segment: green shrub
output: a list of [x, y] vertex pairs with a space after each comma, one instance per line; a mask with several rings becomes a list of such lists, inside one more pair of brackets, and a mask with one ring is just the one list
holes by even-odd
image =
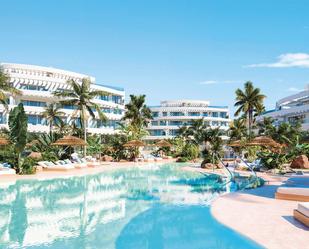
[[191, 161], [186, 157], [179, 157], [176, 162], [186, 162]]
[[199, 154], [199, 147], [196, 145], [192, 143], [186, 143], [181, 153], [181, 157], [186, 158], [189, 160], [192, 160], [198, 158]]
[[258, 153], [258, 156], [261, 160], [262, 165], [266, 167], [268, 169], [280, 169], [281, 171], [283, 164], [284, 164], [288, 162], [288, 155], [286, 154], [277, 153], [273, 152], [267, 152], [266, 151]]
[[37, 161], [31, 158], [25, 158], [22, 163], [21, 172], [21, 174], [34, 174], [35, 172], [35, 167], [34, 167], [37, 163]]

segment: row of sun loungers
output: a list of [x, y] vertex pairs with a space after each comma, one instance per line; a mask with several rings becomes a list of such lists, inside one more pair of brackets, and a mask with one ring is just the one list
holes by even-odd
[[92, 161], [87, 161], [86, 159], [82, 158], [83, 159], [78, 159], [74, 161], [74, 162], [68, 159], [64, 160], [60, 160], [55, 162], [43, 161], [38, 162], [38, 165], [47, 170], [65, 170], [63, 171], [74, 169], [80, 169], [89, 167], [93, 167], [100, 166], [100, 162]]
[[300, 201], [300, 203], [298, 203], [297, 209], [294, 210], [293, 213], [294, 218], [308, 227], [309, 227], [309, 188], [305, 188], [287, 187], [280, 187], [275, 194], [275, 198], [277, 199], [295, 201]]

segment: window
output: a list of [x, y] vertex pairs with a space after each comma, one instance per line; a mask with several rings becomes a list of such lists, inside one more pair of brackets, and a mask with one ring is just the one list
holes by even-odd
[[163, 112], [162, 114], [164, 117], [168, 115], [168, 113], [167, 112]]
[[152, 112], [152, 117], [155, 117], [153, 118], [158, 117], [158, 114], [160, 113], [156, 112]]
[[227, 118], [227, 113], [225, 112], [220, 112], [220, 117], [223, 118]]
[[25, 84], [21, 84], [20, 87], [20, 89], [25, 90], [29, 90], [44, 91], [48, 91], [44, 86], [32, 85]]
[[46, 123], [47, 122], [43, 121], [43, 117], [39, 115], [28, 115], [28, 123], [34, 125], [46, 125]]
[[177, 121], [173, 120], [175, 121], [171, 121], [168, 123], [172, 126], [182, 126], [183, 124], [183, 122], [181, 121]]
[[206, 117], [208, 117], [208, 112], [203, 112], [203, 116]]
[[169, 131], [169, 135], [173, 136], [177, 136], [179, 132], [180, 131], [174, 129]]
[[219, 122], [217, 121], [212, 121], [212, 125], [214, 126], [218, 126], [219, 124]]
[[170, 116], [184, 116], [184, 113], [182, 112], [170, 112]]
[[198, 112], [190, 112], [189, 111], [188, 116], [200, 116], [200, 113]]
[[151, 121], [151, 125], [153, 126], [157, 126], [158, 125], [158, 121]]
[[152, 136], [165, 136], [166, 134], [167, 133], [163, 130], [149, 130], [149, 134]]
[[166, 126], [167, 125], [167, 121], [162, 121], [161, 119], [160, 124], [160, 126]]
[[4, 113], [0, 113], [0, 124], [5, 124], [6, 122], [5, 115], [2, 114]]
[[44, 107], [46, 106], [46, 102], [35, 101], [29, 100], [22, 100], [21, 103], [25, 106], [29, 106], [40, 107]]
[[218, 117], [218, 112], [212, 112], [212, 117]]

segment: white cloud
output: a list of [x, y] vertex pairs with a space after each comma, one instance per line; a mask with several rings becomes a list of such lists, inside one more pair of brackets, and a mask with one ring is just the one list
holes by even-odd
[[240, 82], [241, 81], [229, 80], [225, 80], [221, 81], [217, 80], [208, 80], [206, 81], [201, 82], [198, 84], [205, 85], [219, 84], [223, 84], [236, 83]]
[[283, 54], [279, 56], [277, 61], [273, 63], [264, 63], [248, 65], [247, 67], [259, 67], [278, 68], [298, 67], [301, 68], [309, 68], [309, 54], [305, 53], [286, 53], [288, 54]]
[[302, 89], [300, 89], [295, 87], [291, 87], [287, 89], [287, 91], [292, 92], [300, 92], [304, 90]]

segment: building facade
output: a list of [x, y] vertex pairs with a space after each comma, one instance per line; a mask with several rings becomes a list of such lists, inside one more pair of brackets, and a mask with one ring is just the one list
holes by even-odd
[[[73, 80], [80, 83], [83, 78], [88, 78], [91, 82], [91, 89], [106, 91], [106, 95], [98, 97], [92, 101], [97, 103], [102, 109], [109, 121], [102, 123], [99, 118], [96, 112], [96, 119], [89, 119], [87, 132], [95, 134], [113, 134], [118, 124], [124, 113], [125, 108], [124, 103], [125, 94], [124, 90], [120, 88], [95, 84], [95, 78], [87, 75], [53, 68], [39, 66], [7, 63], [0, 63], [2, 69], [10, 78], [10, 83], [16, 88], [21, 90], [22, 94], [18, 96], [9, 96], [9, 110], [21, 103], [23, 103], [25, 111], [28, 117], [28, 131], [33, 132], [45, 133], [50, 130], [46, 120], [42, 116], [45, 107], [50, 103], [59, 101], [53, 94], [53, 91], [70, 90], [70, 86], [66, 81]], [[63, 106], [62, 110], [65, 114], [62, 118], [64, 122], [71, 124], [78, 119], [73, 114], [77, 108], [73, 106]], [[8, 111], [0, 104], [0, 127], [7, 127], [8, 117]]]
[[228, 130], [230, 121], [229, 116], [229, 110], [227, 106], [211, 106], [209, 101], [190, 100], [177, 100], [175, 101], [162, 101], [160, 106], [154, 106], [150, 107], [153, 117], [153, 119], [148, 127], [149, 136], [146, 138], [150, 140], [173, 138], [178, 134], [178, 131], [181, 126], [189, 126], [192, 122], [194, 120], [203, 118], [205, 123], [213, 128], [219, 127], [223, 130]]
[[275, 109], [267, 111], [265, 113], [258, 117], [257, 122], [262, 121], [264, 117], [272, 117], [275, 121], [275, 125], [278, 125], [283, 122], [287, 122], [291, 124], [298, 122], [302, 123], [302, 130], [309, 130], [309, 88], [307, 85], [306, 89], [296, 94], [291, 95], [277, 101]]

